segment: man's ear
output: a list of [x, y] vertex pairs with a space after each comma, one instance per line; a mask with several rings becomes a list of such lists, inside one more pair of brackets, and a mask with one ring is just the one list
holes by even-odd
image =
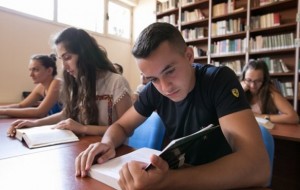
[[192, 47], [187, 47], [186, 52], [186, 57], [191, 64], [194, 62], [194, 53]]

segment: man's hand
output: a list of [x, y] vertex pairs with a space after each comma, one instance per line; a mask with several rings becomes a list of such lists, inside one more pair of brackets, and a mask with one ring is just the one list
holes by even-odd
[[89, 146], [86, 150], [82, 152], [76, 157], [75, 162], [76, 176], [84, 177], [87, 176], [87, 172], [90, 168], [91, 166], [94, 162], [99, 163], [103, 163], [112, 158], [116, 156], [115, 148], [106, 144], [104, 144], [99, 142], [89, 145]]
[[120, 177], [118, 183], [122, 189], [144, 189], [142, 190], [151, 189], [163, 189], [164, 187], [163, 182], [165, 182], [167, 176], [169, 171], [169, 167], [167, 163], [163, 159], [158, 156], [154, 155], [152, 155], [150, 161], [151, 159], [151, 162], [154, 167], [147, 171], [145, 171], [147, 164], [140, 162], [136, 161], [132, 161], [125, 164], [122, 168], [120, 172], [119, 171]]

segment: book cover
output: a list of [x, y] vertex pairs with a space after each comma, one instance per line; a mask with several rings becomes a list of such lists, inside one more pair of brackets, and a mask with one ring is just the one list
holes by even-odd
[[272, 122], [268, 120], [263, 118], [255, 117], [255, 118], [259, 125], [260, 125], [268, 129], [273, 129], [275, 125], [274, 126], [274, 122], [273, 124]]
[[[150, 163], [150, 156], [154, 154], [159, 156], [168, 162], [170, 169], [175, 169], [179, 167], [184, 164], [185, 154], [188, 154], [188, 151], [192, 144], [199, 142], [203, 147], [199, 147], [199, 151], [203, 151], [204, 160], [208, 161], [212, 161], [223, 156], [232, 152], [232, 151], [221, 130], [220, 126], [209, 125], [209, 126], [202, 129], [190, 135], [177, 139], [173, 140], [161, 151], [156, 150], [148, 148], [144, 148], [138, 149], [128, 154], [118, 157], [112, 159], [102, 164], [97, 164], [93, 165], [89, 171], [89, 176], [99, 181], [116, 189], [120, 189], [118, 183], [119, 175], [119, 171], [125, 163], [134, 160], [139, 161], [150, 164], [144, 170], [149, 170], [152, 166]], [[214, 145], [210, 144], [213, 143]]]
[[[220, 126], [214, 126], [212, 124], [190, 135], [177, 139], [173, 140], [164, 148], [159, 156], [169, 163], [169, 168], [176, 169], [182, 166], [185, 162], [185, 157], [191, 157], [189, 149], [193, 144], [197, 144], [197, 149], [204, 154], [203, 155], [201, 162], [206, 163], [213, 161], [232, 152], [231, 148], [221, 130]], [[153, 166], [151, 164], [145, 169], [147, 170]], [[213, 148], [213, 151], [209, 150]]]
[[16, 132], [16, 138], [20, 140], [20, 141], [24, 140], [30, 149], [31, 148], [35, 148], [47, 146], [64, 143], [71, 142], [79, 141], [79, 139], [73, 132], [69, 130], [57, 129], [53, 129], [53, 125], [45, 125], [45, 126], [17, 129]]

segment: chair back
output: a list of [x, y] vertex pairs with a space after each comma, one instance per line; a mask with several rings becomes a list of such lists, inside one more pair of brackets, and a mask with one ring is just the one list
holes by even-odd
[[259, 126], [262, 134], [263, 139], [266, 149], [267, 150], [271, 165], [271, 172], [270, 181], [269, 185], [271, 185], [272, 176], [273, 168], [274, 152], [275, 146], [273, 137], [270, 133], [269, 130], [262, 126]]
[[134, 133], [129, 137], [128, 141], [128, 145], [132, 147], [137, 149], [139, 148], [146, 147], [158, 150], [161, 150], [162, 148], [165, 132], [165, 127], [161, 119], [157, 113], [153, 112], [149, 118], [142, 123], [139, 127], [135, 129]]

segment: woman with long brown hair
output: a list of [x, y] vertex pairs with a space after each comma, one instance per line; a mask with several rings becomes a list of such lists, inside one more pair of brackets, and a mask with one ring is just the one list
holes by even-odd
[[62, 60], [64, 68], [63, 74], [64, 82], [62, 93], [64, 107], [63, 111], [52, 116], [32, 121], [24, 120], [18, 120], [14, 122], [8, 132], [10, 136], [14, 136], [15, 128], [38, 126], [49, 124], [56, 124], [56, 128], [69, 129], [78, 134], [101, 135], [105, 132], [109, 125], [115, 121], [132, 105], [131, 98], [131, 91], [127, 81], [122, 75], [118, 75], [112, 63], [108, 58], [106, 51], [97, 44], [96, 40], [83, 30], [70, 27], [66, 29], [59, 34], [54, 41], [54, 45], [58, 58]]

